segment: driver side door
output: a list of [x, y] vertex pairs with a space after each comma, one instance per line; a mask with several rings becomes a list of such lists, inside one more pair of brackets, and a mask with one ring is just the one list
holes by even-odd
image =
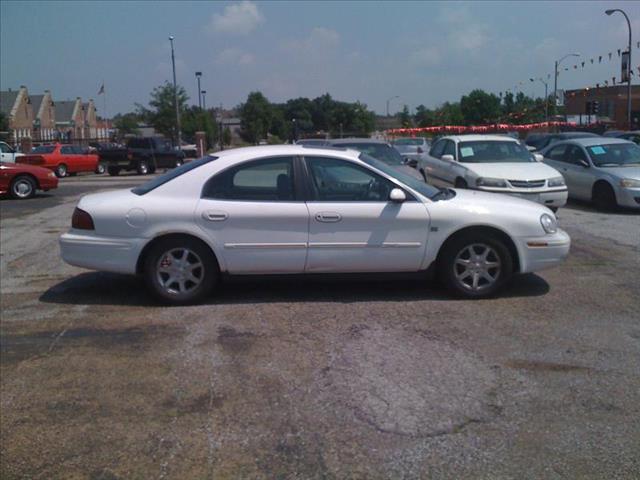
[[407, 200], [401, 203], [395, 203], [389, 200], [389, 194], [397, 185], [365, 167], [345, 160], [327, 157], [305, 157], [305, 162], [310, 198], [307, 202], [309, 213], [309, 240], [305, 272], [375, 272], [416, 271], [420, 269], [424, 255], [429, 228], [429, 216], [425, 205], [415, 199], [406, 191]]

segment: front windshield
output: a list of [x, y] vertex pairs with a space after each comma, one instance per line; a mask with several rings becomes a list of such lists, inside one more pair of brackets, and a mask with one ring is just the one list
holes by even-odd
[[441, 190], [423, 182], [363, 152], [359, 157], [362, 161], [370, 165], [392, 177], [397, 179], [408, 186], [426, 197], [430, 198], [439, 193]]
[[458, 156], [459, 162], [466, 163], [524, 163], [535, 162], [535, 158], [524, 146], [517, 142], [509, 141], [472, 141], [460, 142], [458, 145]]
[[640, 165], [640, 146], [632, 143], [617, 143], [613, 144], [607, 144], [591, 146], [587, 148], [589, 154], [594, 165], [598, 167], [614, 167], [635, 166]]
[[218, 158], [212, 155], [208, 155], [199, 159], [191, 161], [180, 166], [172, 169], [161, 175], [131, 190], [134, 194], [143, 195], [185, 173], [201, 166]]
[[416, 146], [420, 146], [424, 143], [423, 139], [419, 138], [401, 138], [394, 141], [393, 144], [396, 145], [400, 146], [405, 145]]
[[403, 165], [404, 163], [402, 156], [393, 148], [383, 143], [340, 143], [339, 146], [342, 147], [354, 149], [370, 156], [388, 165]]

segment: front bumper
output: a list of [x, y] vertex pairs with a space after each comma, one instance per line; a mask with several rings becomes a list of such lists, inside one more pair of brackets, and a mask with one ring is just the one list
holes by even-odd
[[558, 229], [556, 233], [542, 236], [530, 237], [520, 237], [516, 239], [517, 247], [520, 259], [520, 272], [525, 273], [537, 271], [553, 267], [563, 262], [567, 257], [569, 253], [571, 240], [569, 236], [565, 231]]
[[102, 237], [79, 230], [72, 230], [60, 237], [59, 243], [63, 260], [68, 264], [84, 268], [118, 273], [135, 274], [137, 261], [145, 243], [145, 239], [129, 238]]
[[549, 207], [559, 208], [564, 206], [567, 202], [568, 192], [567, 188], [555, 190], [545, 190], [501, 189], [477, 187], [478, 190], [494, 193], [502, 193], [532, 201], [543, 205]]
[[618, 187], [616, 193], [616, 197], [617, 203], [621, 206], [633, 208], [640, 208], [640, 188], [624, 188]]

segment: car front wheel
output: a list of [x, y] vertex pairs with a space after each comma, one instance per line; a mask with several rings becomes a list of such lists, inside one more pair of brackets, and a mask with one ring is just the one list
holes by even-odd
[[36, 191], [36, 183], [30, 176], [21, 175], [13, 179], [11, 183], [10, 190], [10, 194], [12, 198], [17, 199], [26, 199], [30, 198], [34, 196]]
[[199, 241], [186, 237], [176, 237], [162, 240], [152, 247], [144, 262], [144, 272], [145, 280], [150, 290], [156, 298], [165, 303], [177, 305], [191, 304], [200, 301], [211, 291], [217, 280], [218, 276], [217, 262], [211, 251]]
[[445, 249], [441, 258], [440, 266], [440, 274], [447, 287], [457, 295], [469, 298], [484, 298], [495, 294], [511, 276], [513, 268], [513, 260], [509, 251], [502, 241], [489, 235], [481, 235], [466, 235], [451, 242]]
[[149, 173], [149, 167], [147, 162], [143, 160], [141, 160], [138, 164], [137, 169], [137, 173], [140, 175], [145, 175]]

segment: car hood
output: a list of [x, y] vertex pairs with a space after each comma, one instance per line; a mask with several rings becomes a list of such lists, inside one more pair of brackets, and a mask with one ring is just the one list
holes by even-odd
[[636, 179], [640, 180], [640, 167], [632, 166], [628, 167], [596, 167], [601, 171], [606, 173], [612, 176], [620, 178], [625, 178]]
[[481, 177], [487, 177], [504, 179], [523, 180], [537, 180], [551, 178], [560, 176], [560, 173], [554, 168], [539, 162], [521, 163], [516, 162], [512, 163], [462, 163], [466, 168]]
[[416, 169], [406, 165], [393, 165], [393, 168], [404, 173], [409, 175], [421, 181], [425, 181], [424, 180], [422, 176]]

